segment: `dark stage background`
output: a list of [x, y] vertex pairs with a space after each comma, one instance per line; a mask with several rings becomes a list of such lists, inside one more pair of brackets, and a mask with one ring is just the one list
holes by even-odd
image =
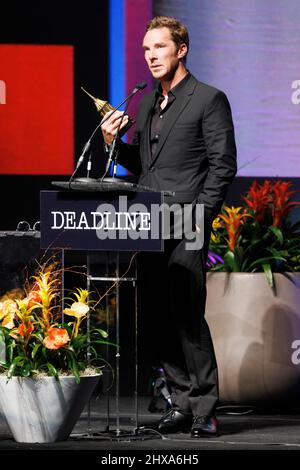
[[[69, 1], [63, 2], [56, 0], [52, 0], [48, 2], [39, 2], [35, 1], [23, 2], [13, 0], [5, 5], [4, 12], [1, 16], [0, 44], [39, 45], [72, 45], [74, 53], [74, 83], [73, 87], [74, 101], [74, 162], [81, 155], [82, 148], [99, 121], [95, 106], [80, 89], [82, 85], [93, 94], [103, 99], [108, 96], [108, 49], [107, 45], [108, 9], [108, 2], [92, 0], [83, 5]], [[45, 175], [0, 174], [1, 216], [0, 225], [2, 230], [14, 230], [19, 220], [26, 220], [31, 224], [39, 219], [39, 190], [55, 189], [51, 185], [52, 180], [66, 180], [68, 175], [64, 176], [54, 173]], [[101, 142], [101, 133], [98, 133], [92, 144], [93, 158], [93, 172], [102, 172], [103, 164], [103, 155]], [[31, 94], [30, 84], [24, 84], [23, 94]], [[43, 153], [37, 148], [34, 152], [37, 156], [37, 160], [44, 158]], [[36, 82], [31, 85], [35, 87], [41, 86], [38, 77], [34, 77]], [[4, 79], [4, 72], [0, 64], [0, 79]], [[51, 79], [60, 81], [59, 74]], [[24, 159], [32, 159], [31, 155], [24, 155]], [[45, 105], [41, 96], [40, 108]]]

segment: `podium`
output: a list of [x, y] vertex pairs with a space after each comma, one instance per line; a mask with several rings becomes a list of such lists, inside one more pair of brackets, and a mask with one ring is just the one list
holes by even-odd
[[[117, 438], [127, 437], [138, 438], [140, 433], [138, 419], [138, 307], [137, 297], [138, 281], [136, 255], [142, 251], [163, 251], [163, 238], [162, 231], [163, 213], [161, 209], [163, 205], [163, 194], [159, 192], [117, 189], [109, 191], [105, 190], [101, 191], [96, 184], [93, 191], [90, 186], [87, 192], [81, 189], [69, 191], [66, 184], [63, 191], [41, 191], [40, 198], [41, 239], [40, 246], [44, 249], [77, 250], [85, 251], [87, 259], [87, 288], [90, 292], [94, 281], [110, 285], [105, 294], [115, 289], [115, 308], [116, 354], [115, 377], [116, 430], [111, 431], [109, 414], [107, 431], [113, 436]], [[120, 285], [124, 282], [130, 284], [134, 291], [134, 396], [135, 420], [133, 433], [124, 432], [121, 428], [119, 407], [120, 389]], [[97, 252], [105, 259], [103, 272], [91, 272]], [[130, 254], [130, 265], [125, 272], [120, 273], [120, 258], [125, 253]], [[90, 408], [88, 414], [88, 437], [96, 438], [90, 431]], [[90, 318], [88, 318], [87, 329], [91, 330]], [[113, 263], [115, 268], [110, 270]], [[103, 433], [98, 435], [103, 438]]]

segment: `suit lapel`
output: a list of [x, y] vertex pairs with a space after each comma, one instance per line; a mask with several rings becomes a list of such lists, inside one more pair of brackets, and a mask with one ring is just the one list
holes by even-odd
[[144, 147], [144, 151], [146, 151], [147, 155], [147, 157], [148, 161], [151, 155], [150, 142], [150, 133], [151, 115], [151, 111], [155, 103], [155, 89], [149, 96], [148, 100], [147, 101], [144, 105], [143, 113], [144, 119], [143, 131], [144, 135], [144, 141], [143, 145]]
[[[190, 79], [187, 84], [185, 92], [181, 98], [176, 98], [173, 104], [171, 105], [169, 114], [165, 124], [163, 127], [155, 154], [153, 157], [151, 164], [154, 164], [158, 157], [163, 147], [170, 132], [181, 114], [189, 102], [196, 86], [197, 82], [195, 78], [191, 75]], [[150, 119], [150, 115], [149, 113], [148, 122], [148, 147], [150, 152], [149, 126], [151, 121]]]

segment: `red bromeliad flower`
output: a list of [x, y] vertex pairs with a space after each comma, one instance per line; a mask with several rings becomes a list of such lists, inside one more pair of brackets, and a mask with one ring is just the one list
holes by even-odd
[[30, 335], [34, 328], [31, 322], [27, 322], [29, 323], [26, 325], [23, 323], [20, 324], [16, 331], [17, 334], [22, 337]]
[[262, 222], [264, 220], [266, 212], [272, 200], [272, 186], [270, 180], [265, 180], [262, 185], [258, 185], [256, 179], [252, 184], [249, 190], [247, 197], [242, 197], [251, 210], [255, 211], [255, 218], [258, 222]]
[[55, 350], [61, 348], [61, 347], [66, 345], [70, 340], [70, 338], [66, 329], [62, 328], [52, 327], [50, 327], [47, 332], [48, 334], [44, 340], [43, 342], [44, 346], [48, 349], [53, 349]]
[[295, 192], [290, 190], [292, 183], [283, 181], [278, 181], [273, 184], [272, 206], [273, 226], [280, 227], [282, 223], [283, 218], [287, 215], [294, 206], [300, 204], [299, 202], [291, 202], [290, 199]]
[[227, 212], [227, 215], [221, 214], [218, 216], [224, 221], [226, 230], [228, 235], [228, 239], [226, 239], [228, 246], [231, 251], [234, 251], [240, 232], [242, 226], [246, 217], [252, 217], [252, 215], [247, 213], [240, 213], [243, 207], [236, 207], [238, 208], [233, 207], [229, 208], [228, 206], [223, 209]]

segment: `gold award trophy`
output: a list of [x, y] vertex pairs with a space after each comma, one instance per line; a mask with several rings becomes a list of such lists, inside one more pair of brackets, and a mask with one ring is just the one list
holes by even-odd
[[[82, 87], [80, 88], [93, 100], [96, 107], [102, 119], [108, 112], [114, 111], [115, 109], [111, 104], [106, 101], [96, 98], [88, 92]], [[122, 137], [129, 129], [132, 125], [133, 125], [134, 121], [129, 115], [128, 118], [128, 122], [126, 126], [120, 130], [120, 137]]]

